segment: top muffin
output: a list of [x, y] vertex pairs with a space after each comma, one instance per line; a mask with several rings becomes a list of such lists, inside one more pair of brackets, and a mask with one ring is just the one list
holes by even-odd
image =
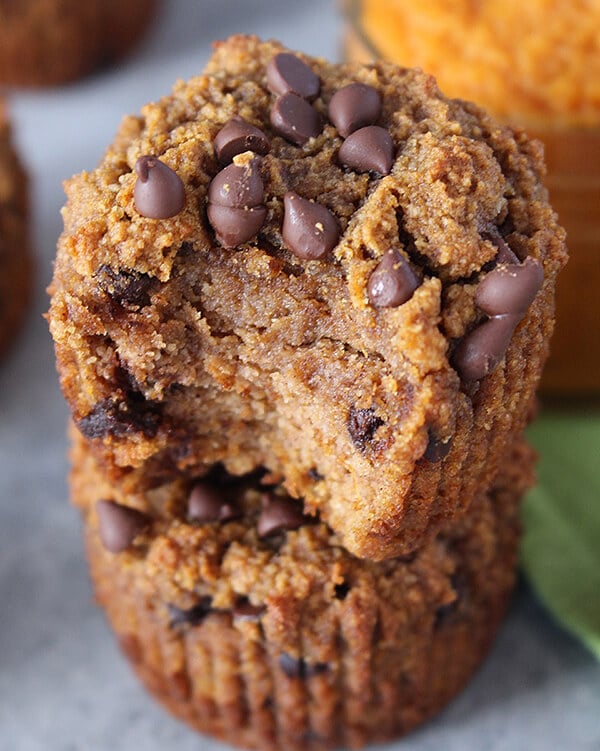
[[135, 505], [144, 505], [144, 490], [178, 476], [199, 477], [220, 463], [233, 475], [264, 467], [280, 479], [289, 494], [303, 499], [307, 513], [319, 513], [353, 554], [376, 559], [408, 553], [446, 520], [467, 508], [475, 492], [488, 487], [503, 461], [507, 444], [522, 430], [552, 329], [554, 278], [565, 260], [564, 239], [540, 182], [543, 169], [540, 144], [496, 123], [474, 105], [445, 99], [430, 76], [388, 64], [336, 65], [288, 51], [276, 43], [239, 35], [217, 45], [203, 75], [175, 86], [173, 93], [125, 121], [97, 170], [69, 179], [49, 314], [62, 386], [78, 426], [111, 473], [120, 475]]

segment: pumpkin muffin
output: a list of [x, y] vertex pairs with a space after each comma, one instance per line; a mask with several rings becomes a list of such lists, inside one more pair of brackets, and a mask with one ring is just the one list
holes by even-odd
[[520, 496], [531, 483], [531, 451], [518, 440], [492, 489], [475, 497], [465, 518], [448, 524], [411, 556], [378, 562], [357, 559], [342, 548], [336, 535], [323, 523], [303, 515], [301, 504], [287, 496], [277, 479], [265, 473], [243, 478], [228, 477], [222, 470], [194, 483], [182, 478], [148, 492], [144, 513], [128, 504], [139, 502], [109, 480], [83, 438], [74, 431], [72, 498], [83, 514], [85, 539], [97, 600], [105, 611], [122, 650], [149, 691], [177, 718], [232, 745], [267, 751], [322, 751], [340, 746], [353, 748], [402, 735], [437, 712], [462, 688], [489, 649], [514, 583], [519, 534], [518, 509]]
[[3, 100], [0, 99], [0, 267], [2, 272], [0, 276], [0, 355], [4, 354], [17, 332], [27, 309], [30, 296], [32, 268], [29, 247], [27, 223], [28, 206], [27, 193], [27, 182], [24, 170], [13, 147], [8, 116]]
[[142, 500], [147, 489], [180, 476], [199, 477], [221, 463], [231, 475], [244, 475], [261, 466], [280, 478], [287, 493], [328, 524], [352, 554], [376, 560], [411, 553], [491, 486], [507, 447], [522, 431], [549, 347], [556, 276], [566, 260], [564, 237], [540, 180], [544, 171], [540, 144], [495, 121], [474, 105], [444, 97], [430, 76], [386, 63], [337, 65], [288, 51], [277, 43], [238, 35], [217, 45], [204, 73], [126, 120], [97, 169], [68, 180], [63, 233], [59, 241], [49, 317], [62, 387], [79, 430], [112, 477]]
[[0, 84], [12, 86], [48, 86], [57, 85], [83, 77], [99, 67], [112, 63], [125, 55], [145, 31], [155, 14], [157, 0], [84, 0], [20, 0], [16, 2], [0, 2]]

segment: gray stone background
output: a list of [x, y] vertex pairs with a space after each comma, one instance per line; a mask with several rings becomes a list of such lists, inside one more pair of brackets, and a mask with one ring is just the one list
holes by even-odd
[[[57, 90], [12, 94], [11, 103], [17, 142], [32, 179], [33, 239], [38, 262], [34, 304], [22, 337], [0, 367], [0, 751], [193, 751], [226, 751], [224, 745], [194, 734], [158, 709], [141, 689], [118, 652], [101, 613], [94, 606], [82, 554], [77, 514], [67, 503], [65, 423], [68, 415], [57, 385], [50, 339], [42, 315], [47, 306], [45, 287], [50, 280], [55, 241], [61, 229], [62, 180], [81, 169], [92, 169], [112, 137], [122, 115], [169, 91], [174, 80], [198, 74], [208, 56], [211, 40], [241, 31], [278, 38], [291, 47], [336, 59], [341, 55], [341, 25], [335, 3], [312, 0], [297, 3], [284, 0], [170, 0], [142, 46], [118, 68]], [[576, 751], [600, 751], [600, 667], [588, 653], [553, 623], [523, 583], [492, 653], [467, 690], [437, 719], [405, 740], [382, 747], [382, 751], [545, 751], [549, 748]]]

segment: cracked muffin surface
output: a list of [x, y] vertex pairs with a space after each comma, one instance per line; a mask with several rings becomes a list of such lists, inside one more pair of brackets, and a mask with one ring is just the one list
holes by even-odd
[[62, 386], [77, 425], [106, 469], [143, 503], [144, 491], [178, 476], [199, 477], [219, 463], [235, 476], [263, 467], [281, 478], [287, 493], [303, 500], [305, 513], [320, 514], [353, 554], [378, 560], [412, 551], [447, 520], [465, 511], [475, 494], [490, 487], [506, 447], [522, 431], [552, 332], [555, 277], [566, 259], [563, 236], [540, 182], [543, 171], [541, 146], [518, 131], [500, 126], [474, 105], [443, 97], [431, 76], [383, 63], [335, 65], [286, 50], [277, 43], [239, 36], [218, 44], [202, 76], [176, 84], [172, 94], [126, 119], [97, 169], [66, 181], [65, 229], [59, 242], [49, 318]]

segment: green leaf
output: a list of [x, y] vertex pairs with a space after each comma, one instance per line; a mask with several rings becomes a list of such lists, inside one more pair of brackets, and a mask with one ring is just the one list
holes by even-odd
[[528, 431], [529, 438], [540, 454], [538, 469], [538, 485], [528, 495], [522, 510], [525, 531], [521, 552], [523, 567], [532, 585], [545, 605], [565, 627], [578, 636], [600, 660], [600, 416], [549, 414], [541, 417]]

